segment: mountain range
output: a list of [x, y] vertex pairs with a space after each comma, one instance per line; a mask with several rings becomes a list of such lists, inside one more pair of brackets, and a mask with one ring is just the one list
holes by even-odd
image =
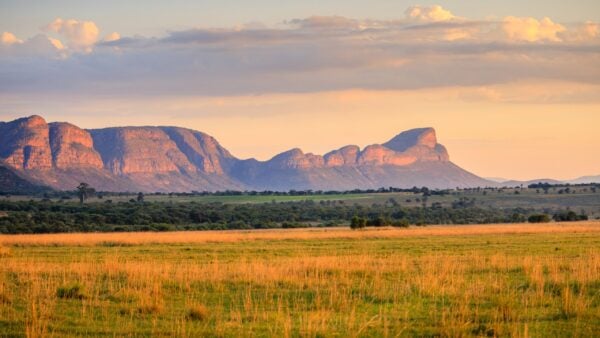
[[374, 144], [361, 149], [355, 145], [349, 145], [322, 155], [306, 153], [297, 148], [281, 153], [266, 161], [236, 158], [213, 137], [202, 132], [178, 127], [118, 127], [86, 130], [65, 122], [48, 123], [40, 116], [35, 115], [8, 122], [0, 122], [0, 183], [19, 181], [20, 186], [32, 184], [70, 191], [81, 182], [86, 182], [98, 190], [115, 191], [174, 192], [232, 190], [340, 190], [424, 186], [435, 188], [494, 186], [494, 182], [479, 177], [453, 164], [445, 147], [438, 143], [434, 128], [423, 128], [404, 131], [383, 144]]
[[527, 186], [533, 184], [541, 183], [545, 183], [553, 185], [570, 184], [583, 184], [600, 183], [600, 174], [595, 176], [583, 176], [575, 179], [565, 180], [561, 180], [546, 178], [535, 179], [529, 180], [510, 180], [499, 178], [485, 178], [487, 179], [496, 182], [496, 186], [501, 187], [506, 187]]

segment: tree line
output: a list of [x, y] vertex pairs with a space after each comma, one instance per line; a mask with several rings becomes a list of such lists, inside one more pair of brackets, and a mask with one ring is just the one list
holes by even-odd
[[554, 215], [556, 221], [586, 219], [586, 215], [578, 215], [571, 212], [559, 210], [539, 210], [519, 208], [503, 209], [482, 208], [467, 200], [458, 200], [449, 207], [443, 207], [438, 204], [419, 207], [404, 207], [396, 203], [364, 205], [344, 203], [343, 201], [313, 201], [275, 202], [255, 204], [237, 204], [186, 202], [172, 203], [167, 201], [161, 202], [145, 202], [141, 194], [137, 199], [133, 199], [128, 202], [106, 203], [87, 203], [83, 204], [46, 201], [0, 201], [0, 233], [45, 233], [70, 232], [149, 231], [246, 229], [345, 226], [350, 225], [359, 228], [365, 226], [398, 226], [440, 224], [468, 224], [525, 222], [530, 216], [539, 214]]

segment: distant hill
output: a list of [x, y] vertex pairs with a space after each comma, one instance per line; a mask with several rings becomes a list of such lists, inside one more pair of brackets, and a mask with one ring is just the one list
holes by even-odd
[[[567, 184], [579, 184], [600, 183], [600, 175], [595, 176], [584, 176], [576, 179], [570, 180], [541, 179], [537, 179], [524, 181], [514, 180], [494, 181], [498, 183], [495, 185], [502, 187], [502, 186], [511, 187], [523, 185], [523, 186], [527, 186], [532, 184], [541, 183], [546, 183], [554, 185]], [[491, 180], [493, 179], [487, 178]]]
[[563, 182], [558, 180], [550, 179], [545, 178], [547, 179], [537, 179], [525, 181], [512, 180], [508, 181], [501, 182], [497, 185], [499, 186], [512, 187], [524, 185], [522, 186], [526, 187], [531, 184], [544, 183], [553, 184], [551, 185], [559, 184], [563, 184]]
[[575, 184], [579, 184], [596, 183], [600, 183], [600, 175], [596, 175], [594, 176], [584, 176], [576, 179], [570, 180], [569, 179], [568, 183]]
[[415, 129], [403, 132], [382, 144], [373, 144], [362, 149], [352, 144], [322, 155], [306, 153], [297, 148], [281, 153], [266, 161], [238, 159], [209, 135], [198, 131], [176, 127], [121, 127], [85, 130], [68, 123], [48, 123], [41, 117], [36, 115], [7, 122], [0, 122], [0, 163], [13, 171], [26, 181], [45, 184], [56, 189], [71, 190], [80, 182], [85, 181], [99, 190], [120, 191], [185, 191], [246, 190], [342, 190], [396, 187], [426, 186], [432, 188], [491, 186], [495, 184], [462, 169], [450, 161], [448, 150], [438, 142], [434, 128]]

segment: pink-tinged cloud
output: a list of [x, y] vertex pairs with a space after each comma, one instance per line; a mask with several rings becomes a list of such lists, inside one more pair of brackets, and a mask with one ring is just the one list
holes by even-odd
[[438, 22], [449, 21], [457, 18], [454, 14], [440, 6], [436, 5], [430, 7], [417, 5], [409, 7], [405, 12], [406, 17], [409, 19], [424, 22]]
[[110, 42], [119, 40], [121, 37], [121, 35], [117, 32], [113, 32], [104, 37], [102, 41], [105, 42]]
[[[256, 24], [221, 28], [199, 28], [171, 31], [160, 37], [121, 36], [116, 32], [100, 37], [98, 28], [93, 22], [57, 19], [47, 27], [47, 31], [60, 34], [60, 42], [44, 34], [25, 40], [23, 44], [0, 45], [0, 90], [15, 93], [26, 91], [96, 94], [121, 96], [184, 95], [194, 94], [207, 96], [331, 91], [358, 88], [372, 90], [400, 90], [457, 86], [481, 86], [525, 80], [542, 81], [562, 80], [577, 83], [600, 83], [598, 24], [593, 23], [561, 24], [546, 19], [508, 17], [504, 20], [475, 21], [460, 17], [440, 7], [411, 7], [406, 15], [394, 20], [355, 19], [338, 16], [314, 16], [302, 19], [294, 19], [273, 27]], [[48, 82], [47, 78], [62, 78], [60, 83]]]
[[549, 18], [546, 17], [541, 20], [529, 17], [519, 17], [509, 16], [503, 19], [502, 28], [509, 40], [516, 41], [525, 41], [529, 42], [544, 41], [550, 41], [555, 42], [562, 41], [560, 34], [566, 31], [566, 28], [562, 25], [554, 22]]
[[7, 82], [12, 81], [14, 76], [18, 79], [23, 78], [23, 71], [20, 67], [32, 70], [33, 68], [38, 67], [36, 63], [42, 60], [46, 60], [51, 62], [56, 59], [65, 59], [68, 55], [64, 52], [64, 47], [61, 41], [48, 36], [44, 34], [38, 34], [25, 40], [18, 39], [11, 33], [6, 32], [1, 35], [0, 44], [0, 69], [6, 67], [9, 71], [8, 73], [0, 74], [0, 78]]
[[98, 40], [99, 30], [96, 24], [92, 21], [80, 21], [73, 19], [64, 20], [60, 18], [58, 18], [46, 26], [46, 30], [60, 34], [66, 39], [68, 47], [76, 51], [91, 52], [92, 47]]
[[50, 37], [48, 37], [48, 39], [53, 46], [58, 50], [62, 50], [66, 48], [64, 46], [63, 44], [60, 40]]
[[582, 24], [577, 25], [571, 29], [567, 31], [562, 33], [561, 35], [565, 41], [580, 42], [590, 42], [596, 40], [600, 38], [600, 24], [588, 21]]
[[9, 32], [3, 32], [0, 37], [0, 40], [2, 44], [7, 45], [19, 44], [23, 43], [23, 41], [17, 38], [13, 33]]

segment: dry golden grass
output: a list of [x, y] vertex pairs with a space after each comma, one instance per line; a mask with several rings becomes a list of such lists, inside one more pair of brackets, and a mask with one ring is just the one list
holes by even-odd
[[[81, 234], [1, 236], [0, 243], [11, 250], [0, 259], [0, 336], [14, 334], [32, 337], [87, 335], [146, 336], [304, 336], [487, 336], [591, 336], [600, 329], [600, 249], [597, 245], [600, 223], [589, 222], [565, 224], [456, 226], [355, 231], [344, 229], [158, 233]], [[62, 290], [72, 290], [74, 285], [85, 297], [60, 297]], [[123, 243], [125, 247], [99, 246], [106, 243]]]
[[399, 228], [372, 228], [356, 231], [345, 228], [276, 229], [270, 230], [201, 231], [157, 232], [99, 233], [91, 233], [0, 235], [0, 246], [23, 245], [71, 245], [86, 246], [114, 244], [129, 245], [158, 244], [228, 243], [244, 241], [269, 240], [311, 240], [340, 238], [345, 239], [396, 238], [420, 236], [451, 236], [509, 234], [568, 233], [600, 233], [600, 221], [589, 221], [587, 222], [535, 224], [524, 223], [520, 224], [459, 225], [451, 226], [438, 226]]

